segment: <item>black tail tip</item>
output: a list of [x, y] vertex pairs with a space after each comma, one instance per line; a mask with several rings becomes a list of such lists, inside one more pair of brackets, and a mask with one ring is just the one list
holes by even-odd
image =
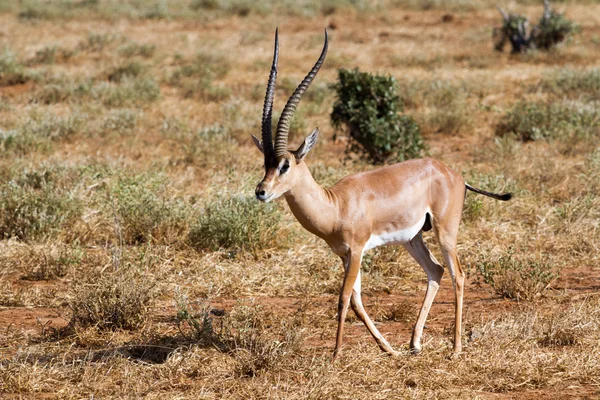
[[511, 199], [513, 196], [513, 194], [511, 193], [507, 193], [499, 196], [499, 199], [503, 201], [507, 201]]

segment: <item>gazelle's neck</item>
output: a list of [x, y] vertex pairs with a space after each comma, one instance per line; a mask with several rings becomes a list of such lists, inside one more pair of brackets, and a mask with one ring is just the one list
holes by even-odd
[[325, 239], [331, 234], [336, 225], [337, 213], [337, 204], [335, 199], [329, 191], [321, 187], [314, 179], [305, 163], [302, 162], [296, 166], [296, 184], [284, 195], [293, 214], [305, 229], [318, 236]]

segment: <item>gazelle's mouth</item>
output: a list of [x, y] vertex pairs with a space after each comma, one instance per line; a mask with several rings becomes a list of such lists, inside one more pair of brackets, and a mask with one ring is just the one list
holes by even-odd
[[267, 203], [278, 197], [279, 196], [275, 196], [277, 195], [273, 193], [263, 200], [263, 202]]
[[270, 202], [272, 200], [277, 197], [274, 193], [273, 193], [268, 196], [264, 197], [258, 195], [256, 196], [259, 201], [266, 203]]

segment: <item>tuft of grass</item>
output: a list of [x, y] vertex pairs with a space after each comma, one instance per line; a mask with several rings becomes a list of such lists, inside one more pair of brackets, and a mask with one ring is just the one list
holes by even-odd
[[147, 43], [139, 44], [141, 43], [132, 42], [124, 45], [120, 47], [118, 51], [120, 55], [126, 57], [130, 57], [139, 56], [145, 58], [152, 58], [156, 51], [156, 45]]
[[580, 138], [592, 138], [596, 136], [597, 129], [600, 124], [600, 109], [596, 103], [585, 104], [577, 102], [554, 102], [553, 103], [520, 101], [500, 119], [495, 129], [497, 135], [503, 135], [512, 134], [521, 140], [526, 141], [545, 139], [567, 139], [575, 137]]
[[193, 98], [210, 101], [220, 101], [228, 98], [231, 93], [230, 89], [222, 85], [214, 83], [215, 79], [220, 79], [227, 75], [231, 67], [231, 61], [226, 57], [219, 53], [203, 51], [196, 54], [194, 59], [180, 67], [170, 76], [169, 83], [182, 88], [184, 97]]
[[112, 34], [106, 33], [89, 32], [88, 35], [87, 40], [79, 44], [79, 49], [91, 52], [100, 52], [113, 43], [117, 40], [117, 36]]
[[583, 101], [600, 101], [600, 69], [594, 68], [586, 71], [584, 70], [562, 69], [544, 78], [540, 86], [543, 91], [549, 92], [555, 95], [562, 96], [572, 99], [577, 99]]
[[72, 228], [81, 217], [83, 210], [82, 202], [71, 189], [60, 184], [56, 178], [56, 172], [51, 170], [36, 170], [32, 171], [25, 171], [6, 182], [0, 183], [0, 237], [4, 239], [15, 238], [26, 241], [47, 237]]
[[35, 56], [27, 63], [32, 64], [53, 64], [56, 62], [65, 62], [72, 58], [76, 54], [76, 50], [71, 50], [56, 46], [46, 46], [41, 49], [36, 51]]
[[190, 303], [186, 296], [179, 296], [177, 318], [178, 324], [182, 333], [186, 330], [197, 343], [206, 346], [214, 346], [232, 357], [235, 363], [235, 373], [240, 377], [255, 377], [264, 372], [275, 370], [288, 358], [299, 352], [303, 339], [301, 328], [301, 316], [297, 315], [293, 318], [276, 321], [272, 321], [272, 316], [259, 305], [245, 305], [238, 302], [228, 314], [212, 308], [208, 300], [204, 299], [197, 302], [195, 306]]
[[137, 77], [143, 74], [147, 69], [147, 67], [136, 61], [133, 61], [116, 67], [109, 71], [108, 76], [108, 80], [112, 82], [121, 82], [127, 79], [132, 79]]
[[6, 49], [0, 56], [0, 86], [9, 86], [18, 84], [22, 84], [28, 81], [29, 77], [26, 72], [24, 67], [16, 58], [16, 54]]
[[118, 85], [107, 82], [103, 82], [92, 87], [90, 94], [92, 98], [100, 102], [107, 107], [116, 107], [143, 106], [153, 102], [160, 98], [160, 88], [155, 79], [143, 77], [131, 78], [125, 77]]
[[48, 280], [65, 277], [72, 268], [80, 264], [83, 257], [83, 253], [81, 249], [76, 247], [54, 246], [47, 250], [42, 247], [29, 247], [26, 255], [18, 260], [23, 274], [20, 279], [33, 281]]
[[183, 201], [171, 195], [165, 190], [168, 180], [165, 176], [151, 173], [136, 175], [117, 173], [108, 185], [108, 200], [104, 204], [104, 211], [107, 216], [107, 221], [115, 220], [119, 225], [124, 243], [135, 244], [150, 242], [168, 243], [179, 240], [180, 236], [184, 234], [188, 226], [189, 210]]
[[137, 329], [145, 322], [150, 308], [156, 295], [155, 283], [151, 277], [143, 271], [130, 264], [126, 264], [114, 271], [105, 271], [101, 273], [92, 273], [82, 280], [74, 280], [72, 287], [72, 298], [68, 301], [72, 314], [69, 326], [81, 328], [94, 327], [100, 330]]
[[477, 268], [485, 283], [490, 284], [497, 294], [510, 299], [531, 301], [538, 297], [555, 281], [558, 276], [556, 269], [546, 257], [526, 258], [516, 255], [514, 247], [510, 246], [505, 254], [489, 259], [485, 257], [477, 262]]
[[107, 114], [102, 121], [102, 125], [101, 127], [103, 132], [114, 132], [122, 135], [131, 133], [135, 128], [138, 120], [139, 114], [136, 110], [128, 109], [115, 109]]
[[468, 95], [467, 91], [463, 88], [441, 80], [436, 80], [431, 82], [425, 87], [422, 96], [426, 99], [426, 104], [429, 110], [425, 118], [426, 123], [436, 131], [440, 132], [455, 133], [459, 132], [462, 128], [469, 128], [471, 125], [470, 111], [467, 106], [466, 102]]
[[207, 203], [202, 213], [196, 222], [192, 225], [188, 238], [190, 245], [198, 250], [227, 250], [230, 255], [234, 256], [241, 252], [248, 252], [255, 255], [260, 251], [284, 246], [288, 243], [289, 233], [282, 228], [283, 213], [273, 204], [262, 204], [253, 197], [235, 196], [228, 198], [219, 198]]

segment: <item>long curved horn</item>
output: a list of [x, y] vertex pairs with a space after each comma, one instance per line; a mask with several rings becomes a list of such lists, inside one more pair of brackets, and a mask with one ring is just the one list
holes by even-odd
[[328, 47], [328, 36], [326, 28], [325, 30], [325, 40], [322, 52], [319, 58], [311, 70], [296, 89], [287, 102], [283, 110], [278, 123], [275, 136], [275, 148], [274, 148], [276, 157], [281, 157], [287, 152], [289, 128], [290, 122], [297, 105], [324, 62]]
[[262, 141], [265, 159], [265, 163], [268, 163], [273, 157], [274, 150], [272, 140], [272, 116], [273, 102], [276, 82], [279, 47], [278, 36], [278, 28], [276, 28], [275, 37], [274, 55], [265, 96], [262, 118]]

